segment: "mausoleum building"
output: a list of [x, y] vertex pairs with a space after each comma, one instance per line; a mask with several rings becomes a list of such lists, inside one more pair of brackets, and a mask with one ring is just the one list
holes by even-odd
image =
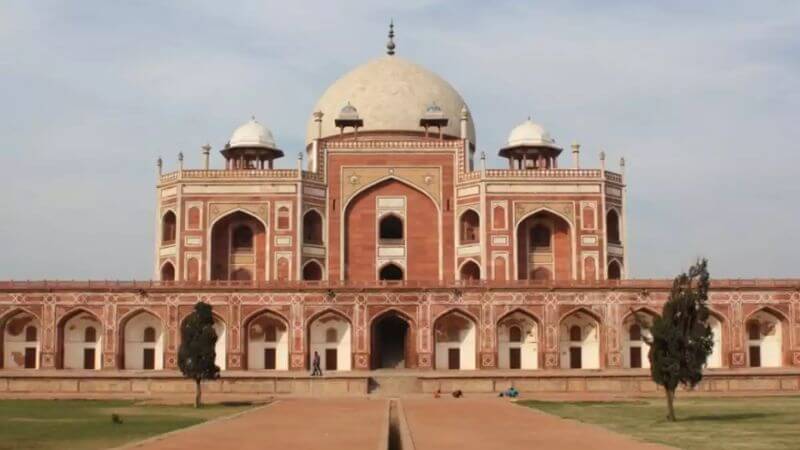
[[[182, 155], [175, 171], [166, 172], [158, 163], [153, 282], [0, 282], [0, 329], [3, 369], [114, 370], [176, 370], [181, 324], [198, 300], [212, 304], [216, 320], [218, 366], [227, 371], [306, 371], [312, 353], [320, 353], [325, 371], [360, 371], [385, 368], [470, 370], [483, 369], [561, 370], [647, 368], [646, 329], [633, 316], [656, 317], [668, 295], [671, 281], [628, 279], [625, 160], [609, 164], [601, 152], [599, 167], [583, 167], [578, 143], [566, 144], [548, 133], [540, 117], [510, 124], [507, 142], [501, 149], [480, 149], [469, 105], [455, 88], [436, 74], [396, 54], [391, 40], [387, 54], [362, 64], [332, 83], [310, 110], [304, 150], [284, 148], [266, 116], [244, 122], [219, 148], [202, 147], [203, 167], [184, 167]], [[713, 280], [710, 297], [715, 344], [708, 368], [800, 366], [800, 280]], [[501, 168], [487, 167], [485, 152], [496, 152], [508, 162]], [[275, 160], [297, 154], [296, 169], [276, 169]]]

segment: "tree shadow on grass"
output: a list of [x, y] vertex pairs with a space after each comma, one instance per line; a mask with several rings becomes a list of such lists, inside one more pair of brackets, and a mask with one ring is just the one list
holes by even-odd
[[677, 419], [680, 422], [691, 422], [695, 421], [699, 422], [704, 421], [739, 421], [755, 419], [761, 419], [769, 417], [773, 417], [783, 415], [779, 413], [732, 413], [730, 414], [714, 414], [693, 416], [695, 415]]

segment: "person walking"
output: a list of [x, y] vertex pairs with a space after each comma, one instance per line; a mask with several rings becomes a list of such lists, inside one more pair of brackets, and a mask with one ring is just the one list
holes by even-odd
[[313, 368], [311, 376], [322, 376], [321, 365], [321, 359], [319, 353], [315, 350], [312, 362], [312, 366]]

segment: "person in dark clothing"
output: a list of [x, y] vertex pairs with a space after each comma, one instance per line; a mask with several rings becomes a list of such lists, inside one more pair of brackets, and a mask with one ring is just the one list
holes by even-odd
[[322, 376], [321, 365], [321, 359], [319, 353], [315, 350], [312, 362], [312, 366], [313, 368], [311, 376]]

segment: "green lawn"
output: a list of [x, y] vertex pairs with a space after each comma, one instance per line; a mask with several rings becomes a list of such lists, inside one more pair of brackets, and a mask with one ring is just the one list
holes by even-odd
[[666, 403], [664, 399], [646, 399], [627, 402], [560, 402], [520, 401], [519, 404], [566, 418], [599, 425], [647, 441], [660, 443], [684, 449], [759, 449], [800, 448], [800, 397], [707, 398], [680, 398], [676, 400], [677, 423], [666, 422]]
[[[86, 450], [112, 447], [192, 425], [217, 417], [236, 413], [250, 407], [241, 405], [235, 406], [209, 405], [197, 410], [190, 406], [140, 405], [133, 401], [83, 400], [0, 400], [0, 450], [13, 449], [65, 449]], [[123, 423], [113, 424], [111, 417], [113, 413], [119, 414]]]

